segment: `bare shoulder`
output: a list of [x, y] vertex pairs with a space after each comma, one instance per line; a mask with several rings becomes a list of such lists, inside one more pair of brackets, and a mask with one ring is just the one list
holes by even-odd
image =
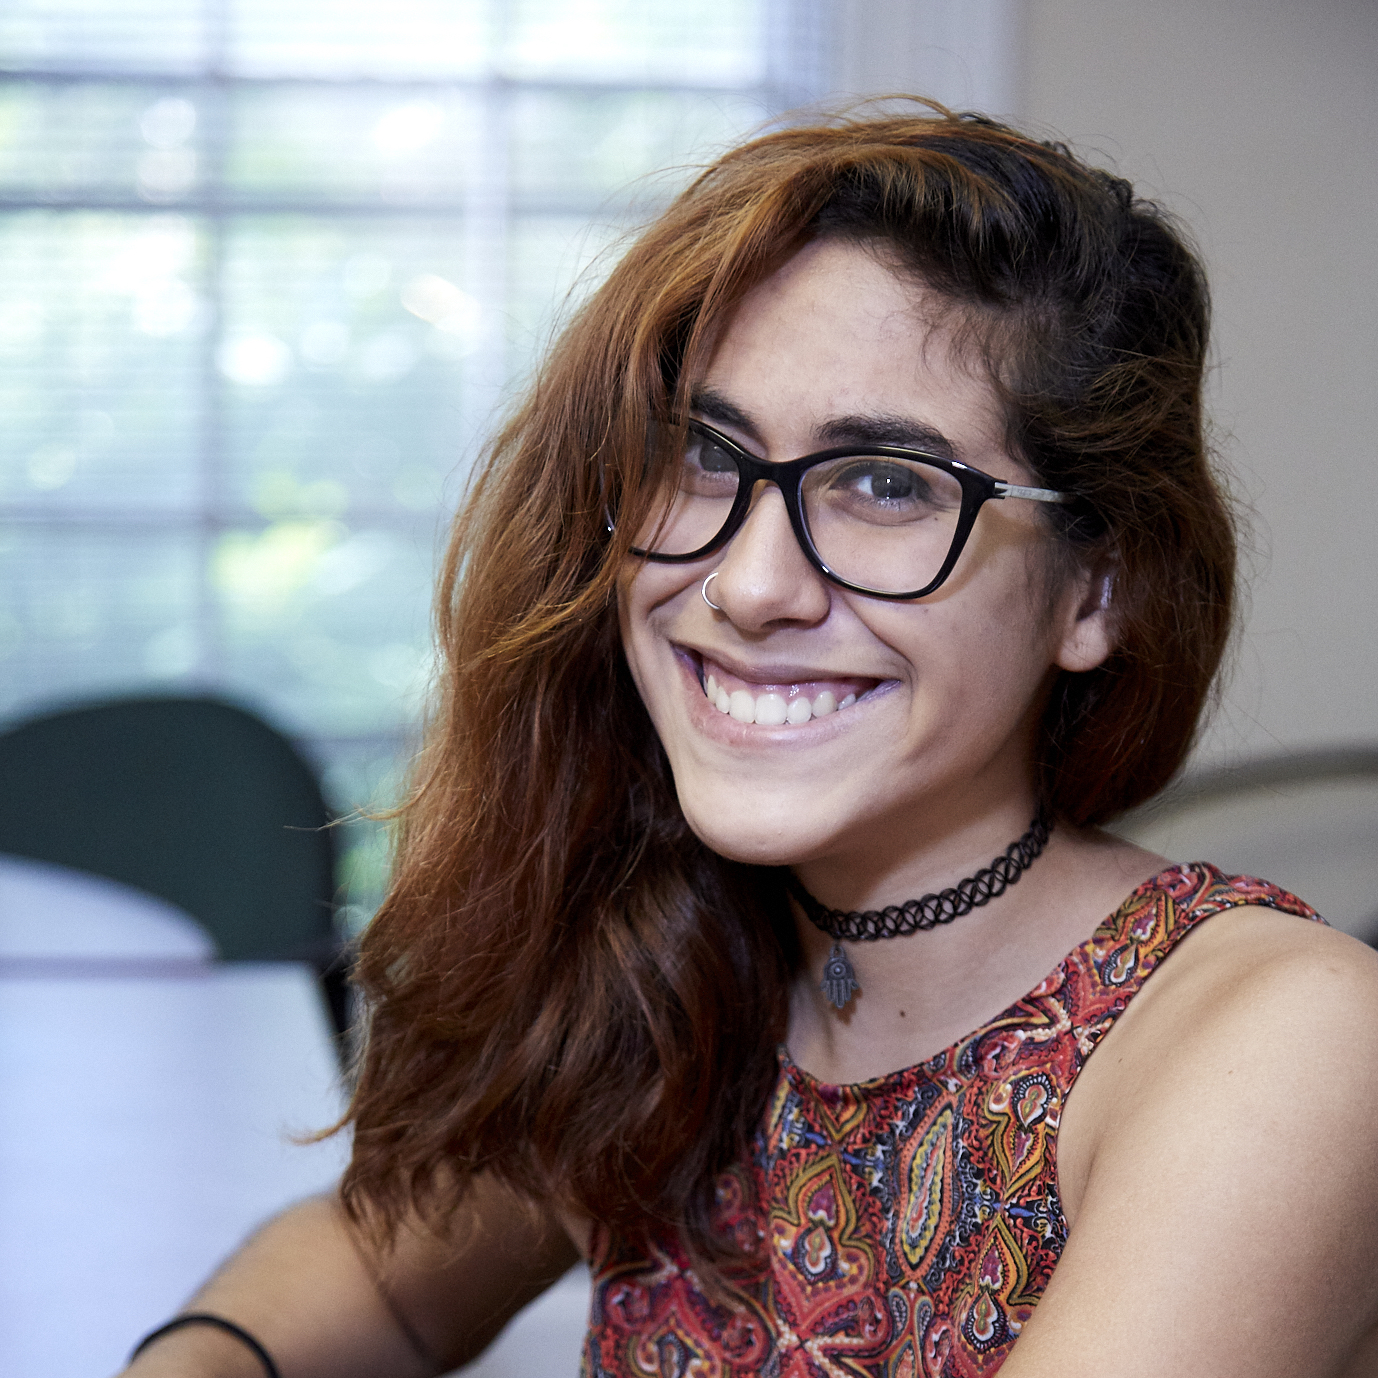
[[1378, 1099], [1378, 953], [1349, 936], [1312, 920], [1266, 907], [1244, 906], [1215, 915], [1187, 936], [1145, 985], [1088, 1062], [1071, 1095], [1060, 1138], [1061, 1184], [1073, 1219], [1097, 1155], [1141, 1113], [1164, 1124], [1191, 1106], [1223, 1115], [1234, 1097], [1224, 1094], [1228, 1082], [1251, 1086], [1269, 1102], [1286, 1087], [1289, 1104], [1315, 1115], [1345, 1118], [1357, 1101]]
[[[1209, 1056], [1233, 1063], [1250, 1058], [1252, 1052], [1289, 1048], [1298, 1053], [1332, 1050], [1335, 1036], [1359, 1039], [1371, 1051], [1378, 1052], [1378, 953], [1350, 936], [1309, 919], [1266, 907], [1244, 906], [1217, 914], [1188, 935], [1144, 987], [1116, 1026], [1118, 1054], [1141, 1061], [1173, 1057], [1174, 1049], [1189, 1057]], [[1378, 1079], [1378, 1066], [1347, 1060], [1347, 1067], [1328, 1057], [1307, 1069], [1312, 1079], [1337, 1074]]]
[[[1378, 1345], [1378, 955], [1340, 932], [1272, 909], [1249, 907], [1217, 914], [1188, 935], [1141, 990], [1089, 1060], [1069, 1097], [1059, 1135], [1059, 1180], [1070, 1226], [1067, 1248], [1010, 1374], [1042, 1374], [1056, 1351], [1060, 1374], [1199, 1371], [1251, 1377], [1369, 1373]], [[1121, 1354], [1107, 1355], [1105, 1336], [1092, 1334], [1099, 1304], [1108, 1295], [1134, 1295], [1146, 1327]]]

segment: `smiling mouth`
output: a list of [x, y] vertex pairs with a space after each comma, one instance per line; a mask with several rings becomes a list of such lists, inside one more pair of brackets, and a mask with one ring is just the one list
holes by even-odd
[[812, 720], [848, 709], [864, 697], [880, 683], [878, 679], [858, 677], [831, 678], [779, 684], [753, 682], [732, 674], [705, 655], [699, 658], [699, 683], [710, 703], [721, 713], [741, 723], [768, 726], [801, 726]]

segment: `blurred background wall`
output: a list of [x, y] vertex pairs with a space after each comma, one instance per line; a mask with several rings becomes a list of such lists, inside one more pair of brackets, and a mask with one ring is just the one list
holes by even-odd
[[1032, 131], [1066, 140], [1180, 214], [1205, 254], [1215, 295], [1215, 364], [1210, 401], [1219, 449], [1252, 522], [1247, 616], [1222, 710], [1198, 751], [1197, 763], [1231, 762], [1284, 749], [1378, 739], [1378, 552], [1378, 48], [1378, 4], [1365, 0], [988, 0], [949, 6], [929, 0], [846, 0], [836, 84], [849, 91], [926, 90], [952, 103], [1011, 115]]
[[1370, 0], [1160, 0], [1138, 5], [1118, 0], [1040, 0], [1029, 9], [1025, 106], [1028, 115], [1107, 155], [1127, 174], [1179, 212], [1194, 229], [1210, 267], [1216, 302], [1215, 378], [1211, 405], [1222, 451], [1255, 515], [1252, 605], [1225, 708], [1204, 750], [1216, 758], [1378, 736], [1378, 550], [1378, 6]]

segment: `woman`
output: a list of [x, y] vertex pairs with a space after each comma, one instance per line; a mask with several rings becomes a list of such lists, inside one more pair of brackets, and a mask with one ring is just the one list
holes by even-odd
[[937, 112], [784, 129], [726, 155], [641, 237], [559, 342], [460, 515], [440, 599], [445, 686], [408, 808], [394, 887], [363, 944], [357, 975], [372, 1015], [353, 1106], [354, 1156], [338, 1201], [307, 1203], [265, 1228], [193, 1304], [240, 1329], [197, 1320], [148, 1344], [133, 1373], [262, 1373], [255, 1336], [285, 1375], [438, 1373], [477, 1352], [511, 1313], [583, 1252], [595, 1279], [585, 1366], [589, 1374], [1170, 1374], [1378, 1373], [1378, 963], [1274, 886], [1152, 856], [1097, 828], [1164, 787], [1186, 754], [1229, 632], [1233, 573], [1231, 519], [1205, 459], [1200, 399], [1208, 307], [1199, 266], [1165, 217], [1118, 180], [988, 121]]

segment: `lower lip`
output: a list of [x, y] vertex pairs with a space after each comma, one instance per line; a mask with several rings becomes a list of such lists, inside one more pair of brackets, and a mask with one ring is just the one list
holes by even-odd
[[866, 705], [883, 695], [898, 682], [890, 680], [882, 681], [846, 709], [838, 710], [805, 723], [771, 726], [743, 723], [719, 711], [708, 699], [700, 682], [698, 662], [688, 653], [677, 649], [676, 654], [689, 698], [691, 719], [698, 728], [715, 739], [734, 746], [795, 744], [810, 745], [831, 740], [846, 732], [855, 715]]

